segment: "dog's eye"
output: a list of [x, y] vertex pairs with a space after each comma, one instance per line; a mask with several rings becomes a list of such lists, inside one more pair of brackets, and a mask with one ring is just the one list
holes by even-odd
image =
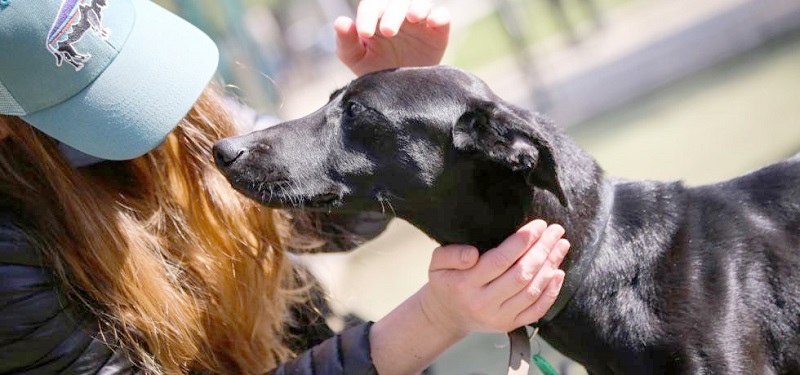
[[366, 110], [366, 107], [358, 103], [353, 101], [350, 101], [345, 104], [345, 112], [346, 116], [351, 117], [357, 116], [359, 114]]

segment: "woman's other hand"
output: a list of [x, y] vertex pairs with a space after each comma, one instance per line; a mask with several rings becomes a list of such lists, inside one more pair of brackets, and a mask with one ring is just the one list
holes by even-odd
[[559, 225], [547, 225], [544, 221], [534, 220], [524, 226], [495, 249], [490, 250], [479, 258], [477, 250], [472, 246], [453, 245], [442, 247], [435, 250], [429, 269], [429, 282], [423, 289], [421, 304], [426, 316], [436, 324], [460, 333], [483, 332], [506, 332], [537, 321], [550, 309], [559, 293], [565, 276], [563, 271], [558, 269], [570, 246], [569, 242], [562, 238], [565, 230]]
[[444, 7], [432, 7], [431, 0], [363, 0], [358, 4], [356, 21], [346, 17], [340, 17], [335, 21], [334, 26], [337, 36], [337, 57], [358, 76], [384, 69], [408, 66], [425, 66], [436, 65], [441, 61], [448, 42], [450, 27], [450, 14]]

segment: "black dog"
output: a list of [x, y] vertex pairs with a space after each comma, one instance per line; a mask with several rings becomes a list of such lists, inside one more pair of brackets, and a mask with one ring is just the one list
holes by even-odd
[[800, 374], [800, 156], [722, 183], [690, 188], [679, 182], [630, 181], [604, 178], [598, 163], [544, 119], [502, 101], [474, 76], [450, 67], [397, 69], [365, 75], [332, 95], [328, 104], [309, 116], [245, 136], [222, 140], [214, 146], [217, 163], [237, 189], [266, 205], [335, 211], [387, 211], [412, 223], [440, 242], [474, 244], [483, 250], [490, 249], [524, 223], [536, 217], [564, 225], [572, 245], [566, 268], [568, 279], [552, 320], [541, 322], [541, 335], [555, 348], [584, 365], [591, 374]]

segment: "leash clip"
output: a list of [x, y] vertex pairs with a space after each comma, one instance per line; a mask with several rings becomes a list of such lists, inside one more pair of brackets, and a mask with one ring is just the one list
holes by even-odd
[[538, 334], [540, 328], [537, 323], [536, 325], [533, 325], [533, 329], [531, 333], [528, 338], [529, 343], [536, 343], [537, 350], [533, 355], [533, 356], [537, 356], [541, 354], [541, 346], [540, 342], [535, 338]]

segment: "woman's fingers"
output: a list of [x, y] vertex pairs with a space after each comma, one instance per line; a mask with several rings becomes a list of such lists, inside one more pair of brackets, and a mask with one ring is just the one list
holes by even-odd
[[388, 3], [388, 0], [364, 0], [359, 3], [357, 8], [356, 27], [358, 31], [358, 35], [363, 38], [371, 38], [375, 33], [379, 21], [383, 15]]
[[571, 245], [567, 239], [560, 238], [550, 253], [547, 259], [547, 263], [553, 268], [555, 269], [559, 268], [566, 256], [569, 249]]
[[561, 270], [555, 270], [549, 280], [549, 282], [539, 298], [529, 307], [518, 314], [515, 320], [515, 325], [520, 326], [530, 324], [539, 320], [549, 311], [559, 294], [565, 278], [565, 273]]
[[362, 0], [357, 7], [356, 27], [359, 36], [363, 38], [370, 38], [375, 35], [376, 29], [380, 29], [380, 34], [386, 37], [393, 37], [398, 34], [403, 24], [407, 20], [411, 23], [418, 23], [424, 20], [429, 28], [437, 28], [448, 27], [451, 21], [450, 12], [444, 7], [432, 8], [431, 0]]
[[[532, 281], [517, 293], [501, 303], [501, 310], [516, 313], [528, 309], [531, 305], [539, 303], [539, 300], [546, 297], [547, 290], [559, 273], [564, 273], [549, 263], [543, 261], [543, 265], [538, 271]], [[565, 240], [561, 239], [557, 243], [551, 252], [566, 253], [569, 247], [569, 243]]]
[[336, 41], [337, 45], [336, 52], [340, 60], [348, 66], [355, 63], [363, 57], [366, 51], [365, 47], [360, 41], [355, 21], [347, 17], [338, 17], [334, 23], [334, 27], [337, 36]]
[[448, 9], [444, 7], [436, 7], [431, 10], [426, 19], [426, 23], [429, 28], [436, 29], [443, 33], [448, 33], [451, 22], [451, 15]]
[[410, 0], [391, 0], [386, 6], [380, 21], [380, 31], [383, 36], [390, 37], [397, 35], [403, 23], [406, 19], [410, 4]]
[[486, 289], [495, 299], [499, 303], [504, 305], [510, 303], [510, 306], [520, 309], [535, 302], [550, 280], [552, 273], [557, 267], [545, 266], [550, 255], [556, 248], [564, 233], [564, 228], [557, 224], [548, 226], [534, 244], [526, 249], [527, 251], [510, 270], [489, 284]]
[[413, 23], [417, 23], [421, 21], [426, 19], [430, 13], [432, 4], [431, 0], [411, 0], [407, 13], [406, 18], [409, 22]]
[[474, 281], [480, 283], [477, 285], [485, 285], [505, 274], [508, 270], [540, 237], [547, 227], [547, 224], [541, 220], [535, 220], [525, 225], [505, 240], [496, 248], [490, 250], [483, 254], [475, 268], [477, 275]]

